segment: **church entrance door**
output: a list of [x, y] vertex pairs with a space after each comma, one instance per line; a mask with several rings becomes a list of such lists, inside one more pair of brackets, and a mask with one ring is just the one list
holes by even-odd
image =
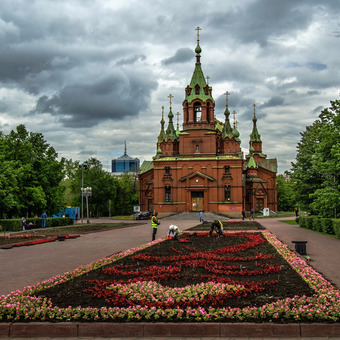
[[196, 211], [203, 211], [204, 209], [204, 192], [191, 192], [191, 208], [193, 212]]

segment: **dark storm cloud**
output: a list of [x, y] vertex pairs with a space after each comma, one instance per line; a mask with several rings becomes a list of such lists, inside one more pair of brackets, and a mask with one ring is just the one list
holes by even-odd
[[179, 63], [183, 63], [188, 61], [192, 61], [195, 54], [194, 53], [192, 48], [181, 48], [177, 50], [174, 56], [167, 58], [162, 60], [162, 65], [166, 66], [170, 64]]
[[134, 73], [127, 73], [118, 75], [112, 74], [95, 82], [87, 84], [75, 84], [66, 86], [58, 93], [50, 97], [44, 96], [40, 97], [35, 108], [30, 114], [49, 113], [53, 115], [58, 116], [60, 121], [67, 127], [88, 127], [96, 125], [101, 121], [110, 119], [113, 120], [121, 120], [127, 117], [139, 116], [140, 111], [148, 107], [150, 99], [151, 91], [157, 88], [157, 83], [140, 74]]
[[262, 108], [266, 108], [278, 106], [284, 105], [284, 98], [280, 96], [273, 96], [267, 101], [258, 107]]

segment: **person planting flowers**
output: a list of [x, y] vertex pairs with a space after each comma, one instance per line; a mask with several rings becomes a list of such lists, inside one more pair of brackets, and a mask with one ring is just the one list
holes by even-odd
[[[170, 225], [167, 236], [168, 238], [169, 239], [178, 240], [178, 235], [179, 237], [180, 232], [179, 228], [175, 225]], [[172, 238], [171, 236], [172, 233]]]
[[215, 220], [211, 225], [210, 229], [209, 236], [212, 236], [212, 234], [215, 230], [216, 232], [219, 236], [223, 236], [223, 223], [221, 221], [217, 220]]

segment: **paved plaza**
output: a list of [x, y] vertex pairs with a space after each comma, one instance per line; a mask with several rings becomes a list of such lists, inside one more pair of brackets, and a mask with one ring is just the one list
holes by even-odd
[[[151, 241], [152, 230], [150, 221], [133, 221], [139, 224], [132, 227], [86, 234], [74, 239], [70, 239], [62, 242], [57, 241], [28, 247], [20, 247], [9, 249], [0, 249], [1, 268], [0, 275], [0, 295], [6, 295], [15, 290], [19, 290], [68, 271], [72, 271], [78, 267], [109, 256], [116, 253], [142, 245]], [[263, 226], [277, 236], [279, 240], [285, 243], [294, 251], [294, 245], [291, 241], [307, 241], [307, 254], [311, 257], [310, 265], [338, 288], [340, 287], [339, 265], [340, 261], [340, 240], [304, 229], [298, 226], [285, 224], [279, 221], [287, 218], [264, 218], [258, 220]], [[157, 238], [166, 236], [170, 224], [176, 224], [182, 231], [199, 224], [198, 214], [194, 215], [173, 216], [162, 220], [157, 233]], [[166, 337], [142, 337], [146, 339], [170, 339]], [[315, 339], [338, 339], [340, 338], [323, 336]], [[242, 339], [264, 339], [260, 337], [242, 337]], [[100, 337], [81, 337], [81, 339], [100, 339]], [[122, 339], [129, 340], [141, 338], [131, 336]], [[218, 339], [215, 337], [206, 337], [202, 336], [201, 339]], [[101, 218], [100, 222], [113, 222], [110, 220]], [[214, 216], [205, 215], [205, 219], [214, 218]], [[191, 338], [186, 336], [185, 339], [200, 339], [199, 337]], [[229, 338], [225, 337], [222, 339], [241, 339], [233, 337]], [[307, 337], [302, 339], [313, 339], [313, 337]], [[117, 337], [111, 339], [121, 339]]]

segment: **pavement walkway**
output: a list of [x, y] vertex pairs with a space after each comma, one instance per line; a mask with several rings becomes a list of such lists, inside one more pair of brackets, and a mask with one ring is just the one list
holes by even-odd
[[[151, 241], [152, 231], [150, 221], [135, 221], [139, 225], [131, 227], [82, 235], [78, 238], [66, 240], [61, 242], [57, 241], [28, 247], [20, 247], [9, 249], [0, 249], [0, 295], [7, 295], [12, 291], [19, 290], [55, 276], [72, 270], [116, 253], [142, 245]], [[303, 229], [298, 226], [290, 225], [280, 222], [283, 218], [264, 218], [258, 220], [263, 226], [294, 250], [293, 240], [307, 241], [307, 253], [311, 258], [311, 265], [338, 288], [340, 288], [339, 264], [340, 260], [340, 240], [318, 234], [312, 231]], [[199, 224], [198, 217], [178, 220], [179, 216], [174, 216], [161, 220], [156, 237], [166, 237], [169, 225], [176, 224], [182, 231]], [[166, 337], [146, 337], [143, 339], [171, 339]], [[241, 339], [266, 339], [261, 337], [254, 337], [248, 336]], [[339, 339], [339, 337], [324, 336], [322, 339]], [[82, 337], [82, 339], [100, 339], [100, 337]], [[101, 218], [100, 222], [113, 222], [110, 220]], [[203, 337], [201, 339], [218, 339], [214, 337]], [[307, 337], [302, 339], [321, 339], [316, 337]], [[140, 338], [136, 337], [122, 338], [126, 340]], [[224, 337], [224, 339], [237, 339], [234, 337], [230, 338]], [[187, 339], [200, 339], [191, 337]], [[115, 340], [121, 337], [114, 337]]]

